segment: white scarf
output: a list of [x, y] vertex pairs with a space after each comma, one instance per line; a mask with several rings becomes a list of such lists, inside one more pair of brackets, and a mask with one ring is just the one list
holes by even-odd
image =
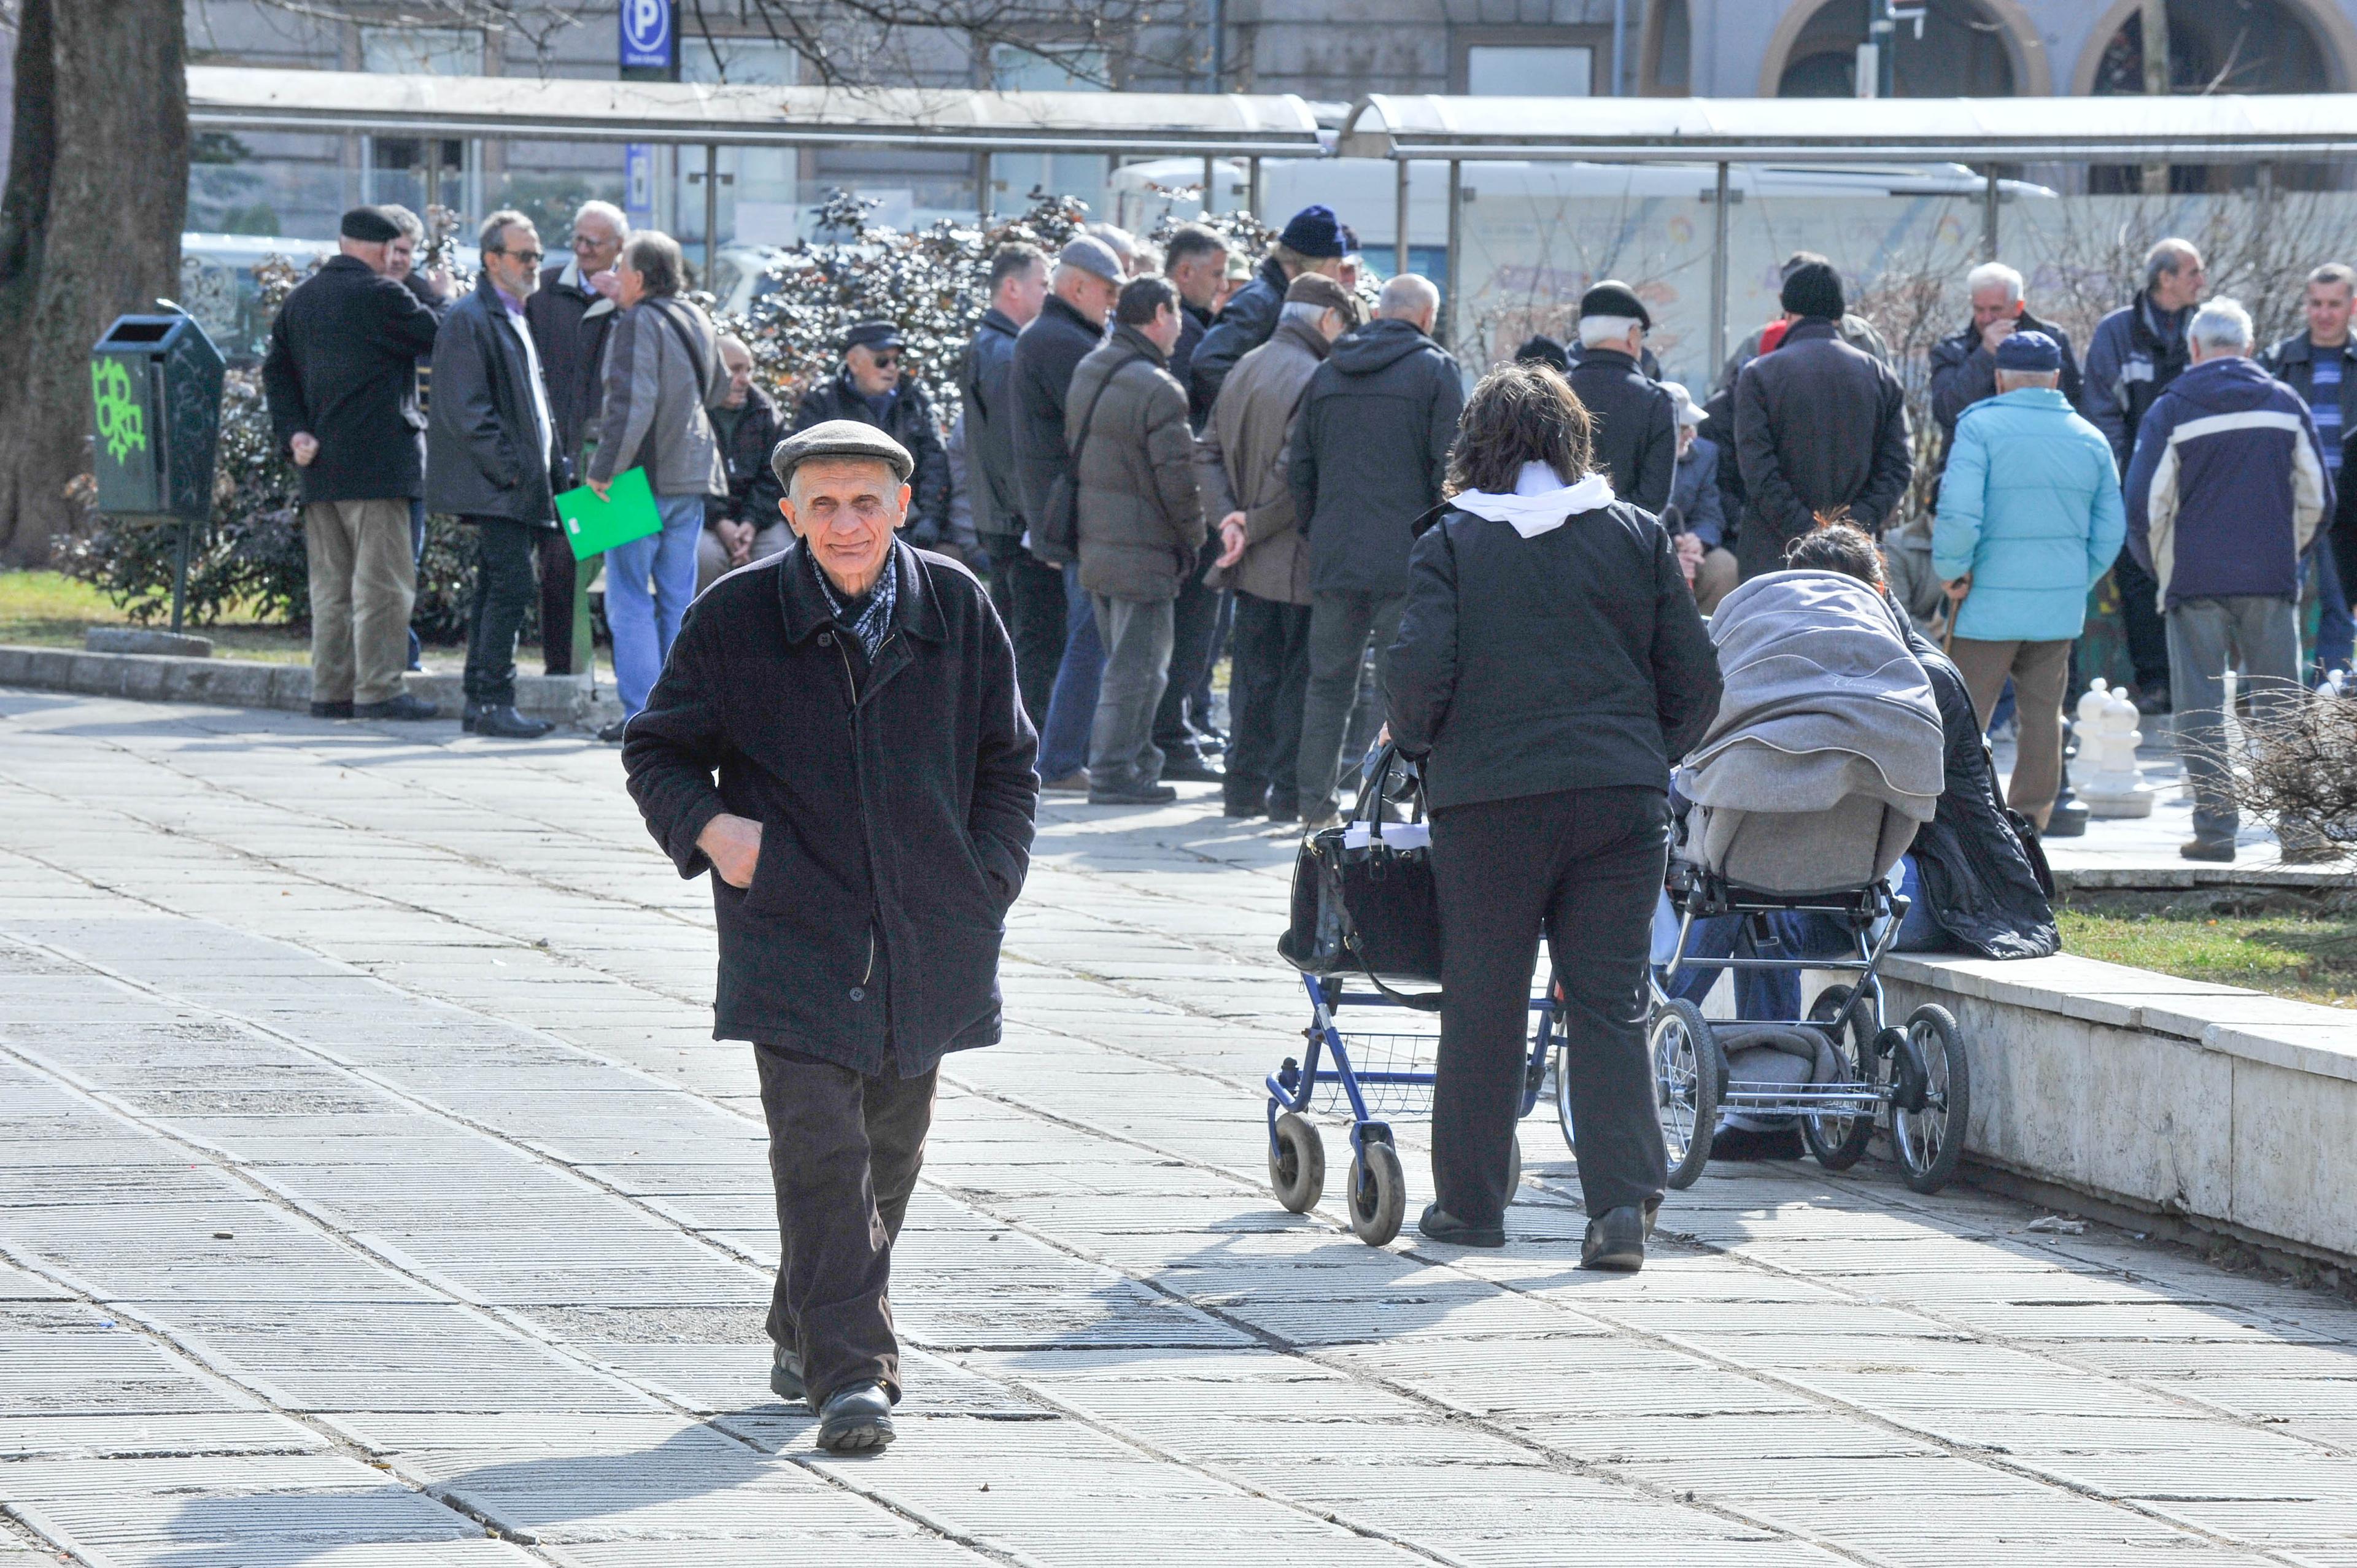
[[1571, 514], [1601, 509], [1616, 499], [1609, 479], [1600, 472], [1590, 472], [1576, 484], [1566, 486], [1559, 473], [1544, 462], [1534, 461], [1523, 464], [1512, 495], [1471, 490], [1452, 498], [1453, 506], [1480, 517], [1509, 523], [1525, 540], [1562, 526]]

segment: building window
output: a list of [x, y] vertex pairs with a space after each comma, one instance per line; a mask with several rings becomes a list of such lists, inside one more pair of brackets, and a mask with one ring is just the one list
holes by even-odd
[[484, 74], [484, 48], [481, 32], [465, 28], [363, 27], [361, 31], [362, 70], [369, 74], [414, 74], [477, 76]]
[[1611, 55], [1609, 27], [1525, 26], [1452, 28], [1452, 92], [1477, 96], [1591, 96], [1606, 92]]
[[[1928, 0], [1920, 41], [1910, 22], [1901, 22], [1895, 33], [1892, 95], [1900, 97], [2007, 97], [2018, 91], [2001, 21], [1975, 0]], [[1857, 50], [1867, 36], [1869, 0], [1825, 0], [1804, 25], [1786, 60], [1777, 87], [1780, 97], [1854, 96]]]
[[1691, 25], [1687, 0], [1663, 0], [1654, 9], [1654, 29], [1652, 68], [1646, 91], [1654, 94], [1675, 96], [1691, 93]]

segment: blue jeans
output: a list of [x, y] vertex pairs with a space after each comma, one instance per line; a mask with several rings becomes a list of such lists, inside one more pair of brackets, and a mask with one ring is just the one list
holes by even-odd
[[2319, 592], [2319, 616], [2314, 668], [2319, 677], [2334, 669], [2348, 670], [2357, 656], [2357, 617], [2352, 617], [2343, 584], [2340, 580], [2335, 555], [2328, 541], [2314, 551], [2309, 561]]
[[1042, 731], [1038, 768], [1042, 780], [1061, 779], [1086, 767], [1105, 657], [1091, 597], [1080, 585], [1080, 569], [1076, 564], [1062, 567], [1067, 611], [1067, 633]]
[[627, 719], [642, 711], [679, 630], [684, 610], [694, 596], [696, 578], [696, 547], [704, 527], [705, 498], [700, 495], [658, 495], [653, 499], [663, 523], [661, 532], [616, 546], [605, 553], [605, 608], [612, 637], [615, 680]]
[[[414, 566], [421, 565], [426, 533], [426, 508], [423, 499], [412, 498], [409, 503]], [[415, 671], [422, 669], [422, 643], [413, 625], [407, 634], [407, 670]]]

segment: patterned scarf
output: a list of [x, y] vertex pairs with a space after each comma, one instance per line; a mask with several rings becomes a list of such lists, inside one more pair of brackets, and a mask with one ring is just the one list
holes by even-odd
[[813, 574], [829, 605], [834, 620], [848, 628], [872, 661], [889, 630], [897, 597], [896, 552], [888, 552], [882, 570], [856, 618], [817, 561], [814, 553], [805, 550]]

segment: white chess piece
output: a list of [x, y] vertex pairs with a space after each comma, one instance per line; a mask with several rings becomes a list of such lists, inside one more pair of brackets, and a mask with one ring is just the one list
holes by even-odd
[[2094, 817], [2148, 817], [2153, 808], [2153, 790], [2142, 780], [2136, 751], [2142, 739], [2136, 705], [2098, 676], [2078, 703], [2079, 762], [2088, 776], [2073, 783], [2076, 795]]

